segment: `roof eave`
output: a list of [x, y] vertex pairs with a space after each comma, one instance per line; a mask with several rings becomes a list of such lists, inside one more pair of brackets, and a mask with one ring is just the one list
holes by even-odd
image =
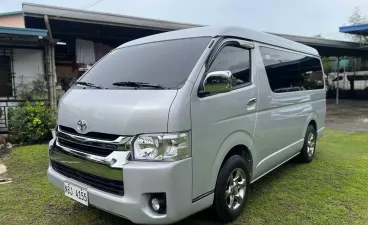
[[28, 3], [23, 3], [22, 8], [25, 16], [34, 17], [43, 17], [44, 15], [48, 15], [49, 19], [56, 19], [74, 21], [89, 23], [94, 23], [117, 26], [136, 27], [159, 30], [167, 31], [190, 28], [202, 26], [200, 25], [174, 22], [134, 17], [116, 14], [96, 12], [94, 11], [83, 10], [52, 6], [36, 4]]
[[5, 27], [0, 27], [0, 34], [20, 35], [29, 36], [37, 36], [46, 37], [47, 35], [47, 30], [39, 29], [23, 28]]

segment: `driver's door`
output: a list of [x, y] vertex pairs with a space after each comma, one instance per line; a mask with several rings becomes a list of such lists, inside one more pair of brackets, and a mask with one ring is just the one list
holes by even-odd
[[[214, 187], [213, 183], [216, 176], [214, 176], [214, 162], [220, 148], [224, 141], [231, 135], [241, 135], [238, 137], [250, 137], [251, 141], [255, 127], [256, 113], [257, 86], [255, 83], [255, 74], [251, 69], [251, 63], [252, 49], [248, 49], [240, 46], [231, 41], [223, 44], [219, 49], [205, 72], [202, 71], [203, 76], [197, 79], [198, 92], [193, 90], [191, 104], [192, 134], [193, 184], [193, 199], [204, 197], [213, 192]], [[230, 71], [233, 75], [233, 88], [230, 92], [197, 96], [203, 89], [203, 80], [208, 73], [216, 71]]]

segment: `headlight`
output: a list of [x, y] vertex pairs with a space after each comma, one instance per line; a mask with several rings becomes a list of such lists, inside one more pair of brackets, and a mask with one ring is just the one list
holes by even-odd
[[173, 161], [183, 159], [191, 156], [190, 143], [190, 136], [189, 132], [180, 132], [178, 133], [149, 134], [140, 135], [135, 139], [133, 144], [134, 158], [140, 160], [146, 160], [169, 161]]

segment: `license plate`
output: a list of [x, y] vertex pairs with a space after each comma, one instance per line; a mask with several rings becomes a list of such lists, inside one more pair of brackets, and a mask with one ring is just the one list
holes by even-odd
[[78, 186], [67, 181], [64, 182], [64, 187], [65, 195], [71, 198], [76, 201], [88, 206], [88, 193], [86, 188], [81, 188], [83, 187]]

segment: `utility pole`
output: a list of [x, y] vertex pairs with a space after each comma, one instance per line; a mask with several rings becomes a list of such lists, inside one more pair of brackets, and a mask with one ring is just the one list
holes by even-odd
[[336, 95], [336, 103], [338, 106], [339, 102], [339, 77], [340, 79], [339, 72], [339, 67], [340, 59], [341, 58], [337, 57], [337, 68], [336, 66], [337, 80]]

